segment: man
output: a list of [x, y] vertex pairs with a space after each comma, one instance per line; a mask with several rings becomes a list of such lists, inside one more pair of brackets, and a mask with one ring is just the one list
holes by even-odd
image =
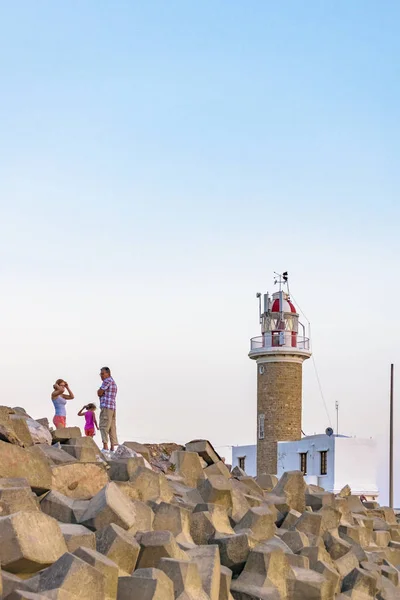
[[103, 444], [103, 450], [108, 450], [108, 440], [110, 437], [110, 450], [113, 451], [115, 446], [118, 445], [116, 426], [116, 404], [117, 386], [108, 367], [103, 367], [100, 371], [100, 376], [102, 380], [102, 384], [97, 393], [100, 399], [100, 414], [99, 427]]

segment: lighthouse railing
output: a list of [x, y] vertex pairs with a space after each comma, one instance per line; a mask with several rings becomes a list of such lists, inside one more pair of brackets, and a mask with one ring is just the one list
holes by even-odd
[[293, 332], [284, 331], [285, 332], [270, 332], [263, 334], [265, 335], [255, 337], [250, 340], [250, 350], [252, 351], [257, 350], [281, 348], [295, 348], [299, 350], [310, 351], [310, 339]]

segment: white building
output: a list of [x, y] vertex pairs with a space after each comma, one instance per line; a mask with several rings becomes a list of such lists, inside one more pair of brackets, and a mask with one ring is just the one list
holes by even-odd
[[[296, 441], [290, 441], [278, 442], [278, 478], [286, 471], [300, 470], [304, 473], [307, 483], [317, 485], [330, 492], [337, 493], [347, 484], [351, 487], [353, 495], [363, 495], [370, 500], [376, 500], [379, 494], [377, 483], [378, 468], [376, 442], [372, 439], [364, 439], [333, 435], [320, 434], [312, 436], [308, 436]], [[256, 451], [256, 444], [246, 446], [233, 446], [232, 451], [232, 466], [240, 466], [248, 475], [255, 476], [257, 468]]]

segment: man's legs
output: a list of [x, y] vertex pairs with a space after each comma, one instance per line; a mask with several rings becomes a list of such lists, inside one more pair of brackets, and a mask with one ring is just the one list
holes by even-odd
[[100, 413], [99, 426], [100, 431], [103, 444], [103, 449], [108, 451], [108, 440], [111, 423], [112, 416], [113, 410], [106, 408], [102, 408]]
[[119, 444], [118, 443], [116, 425], [116, 410], [113, 410], [110, 425], [109, 436], [110, 434], [110, 448], [112, 452], [114, 450], [114, 446]]

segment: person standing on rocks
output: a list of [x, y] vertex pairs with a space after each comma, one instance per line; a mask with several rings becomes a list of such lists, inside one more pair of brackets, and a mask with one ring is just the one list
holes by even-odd
[[53, 391], [51, 397], [55, 410], [55, 415], [53, 419], [53, 422], [56, 428], [56, 429], [65, 428], [66, 426], [66, 406], [67, 400], [71, 400], [74, 399], [74, 396], [68, 385], [65, 381], [61, 379], [57, 379], [53, 387]]
[[100, 371], [100, 376], [102, 380], [102, 384], [97, 393], [100, 399], [100, 413], [99, 426], [103, 444], [103, 450], [108, 450], [108, 442], [110, 438], [110, 450], [113, 451], [116, 445], [118, 445], [116, 426], [116, 404], [117, 386], [108, 367], [103, 367]]

